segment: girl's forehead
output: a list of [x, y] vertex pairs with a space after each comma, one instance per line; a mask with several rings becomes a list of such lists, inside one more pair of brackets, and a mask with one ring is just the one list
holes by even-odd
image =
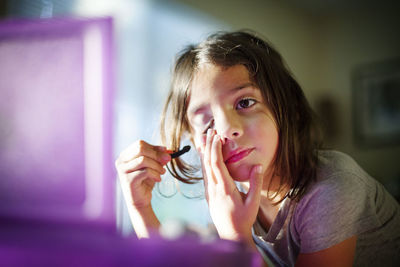
[[223, 67], [207, 63], [200, 66], [194, 74], [193, 80], [192, 80], [189, 94], [192, 99], [203, 98], [207, 98], [211, 99], [218, 96], [222, 95], [227, 94], [231, 91], [238, 90], [236, 89], [245, 85], [252, 83], [250, 79], [249, 74], [246, 68], [242, 65], [235, 65], [231, 67]]
[[221, 89], [221, 87], [227, 87], [236, 85], [244, 81], [250, 81], [249, 73], [246, 67], [240, 64], [229, 67], [220, 66], [209, 63], [202, 63], [197, 69], [194, 74], [192, 85], [192, 89], [198, 87], [202, 87], [202, 85], [206, 85], [209, 87], [214, 88]]

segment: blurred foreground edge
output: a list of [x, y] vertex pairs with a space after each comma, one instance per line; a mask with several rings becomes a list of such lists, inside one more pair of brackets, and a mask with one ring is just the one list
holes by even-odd
[[56, 224], [34, 221], [2, 220], [2, 226], [0, 232], [0, 257], [2, 266], [195, 266], [260, 266], [261, 258], [258, 254], [249, 251], [239, 243], [222, 240], [218, 240], [211, 243], [202, 243], [196, 236], [185, 236], [173, 241], [157, 238], [137, 240], [133, 237], [122, 237], [116, 233], [114, 229], [91, 225]]

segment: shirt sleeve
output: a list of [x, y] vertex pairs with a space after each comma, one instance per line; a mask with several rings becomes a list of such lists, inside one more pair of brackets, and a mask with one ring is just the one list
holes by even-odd
[[356, 173], [346, 172], [339, 172], [324, 180], [314, 185], [311, 189], [300, 201], [297, 205], [294, 215], [294, 230], [296, 237], [300, 244], [300, 253], [310, 253], [323, 250], [370, 229], [379, 226], [379, 222], [376, 216], [374, 201], [374, 188], [365, 183]]

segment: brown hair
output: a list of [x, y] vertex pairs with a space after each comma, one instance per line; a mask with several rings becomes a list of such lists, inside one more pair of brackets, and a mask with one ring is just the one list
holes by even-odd
[[[291, 189], [278, 203], [287, 197], [298, 201], [304, 193], [310, 183], [315, 180], [318, 161], [317, 152], [321, 145], [318, 128], [315, 122], [315, 116], [307, 101], [301, 88], [287, 68], [280, 54], [267, 42], [257, 37], [254, 33], [241, 31], [237, 32], [218, 32], [209, 36], [206, 40], [195, 46], [188, 46], [178, 55], [173, 72], [171, 87], [161, 120], [161, 137], [164, 144], [175, 151], [179, 148], [183, 134], [189, 131], [189, 126], [187, 116], [187, 103], [190, 92], [191, 81], [198, 67], [205, 61], [223, 67], [229, 67], [240, 64], [246, 67], [252, 80], [259, 88], [267, 105], [275, 119], [279, 136], [278, 147], [273, 164], [274, 168], [274, 175], [280, 176], [280, 186], [277, 195], [282, 191], [284, 185], [289, 185]], [[182, 159], [178, 158], [171, 161], [169, 171], [176, 178], [188, 184], [199, 178], [193, 176], [199, 169], [186, 163]]]

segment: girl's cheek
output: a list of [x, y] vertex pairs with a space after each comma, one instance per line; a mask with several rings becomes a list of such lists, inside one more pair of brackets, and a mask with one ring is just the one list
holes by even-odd
[[204, 135], [199, 135], [201, 136], [196, 136], [194, 141], [195, 141], [196, 150], [201, 154], [202, 154], [206, 143], [206, 136]]

